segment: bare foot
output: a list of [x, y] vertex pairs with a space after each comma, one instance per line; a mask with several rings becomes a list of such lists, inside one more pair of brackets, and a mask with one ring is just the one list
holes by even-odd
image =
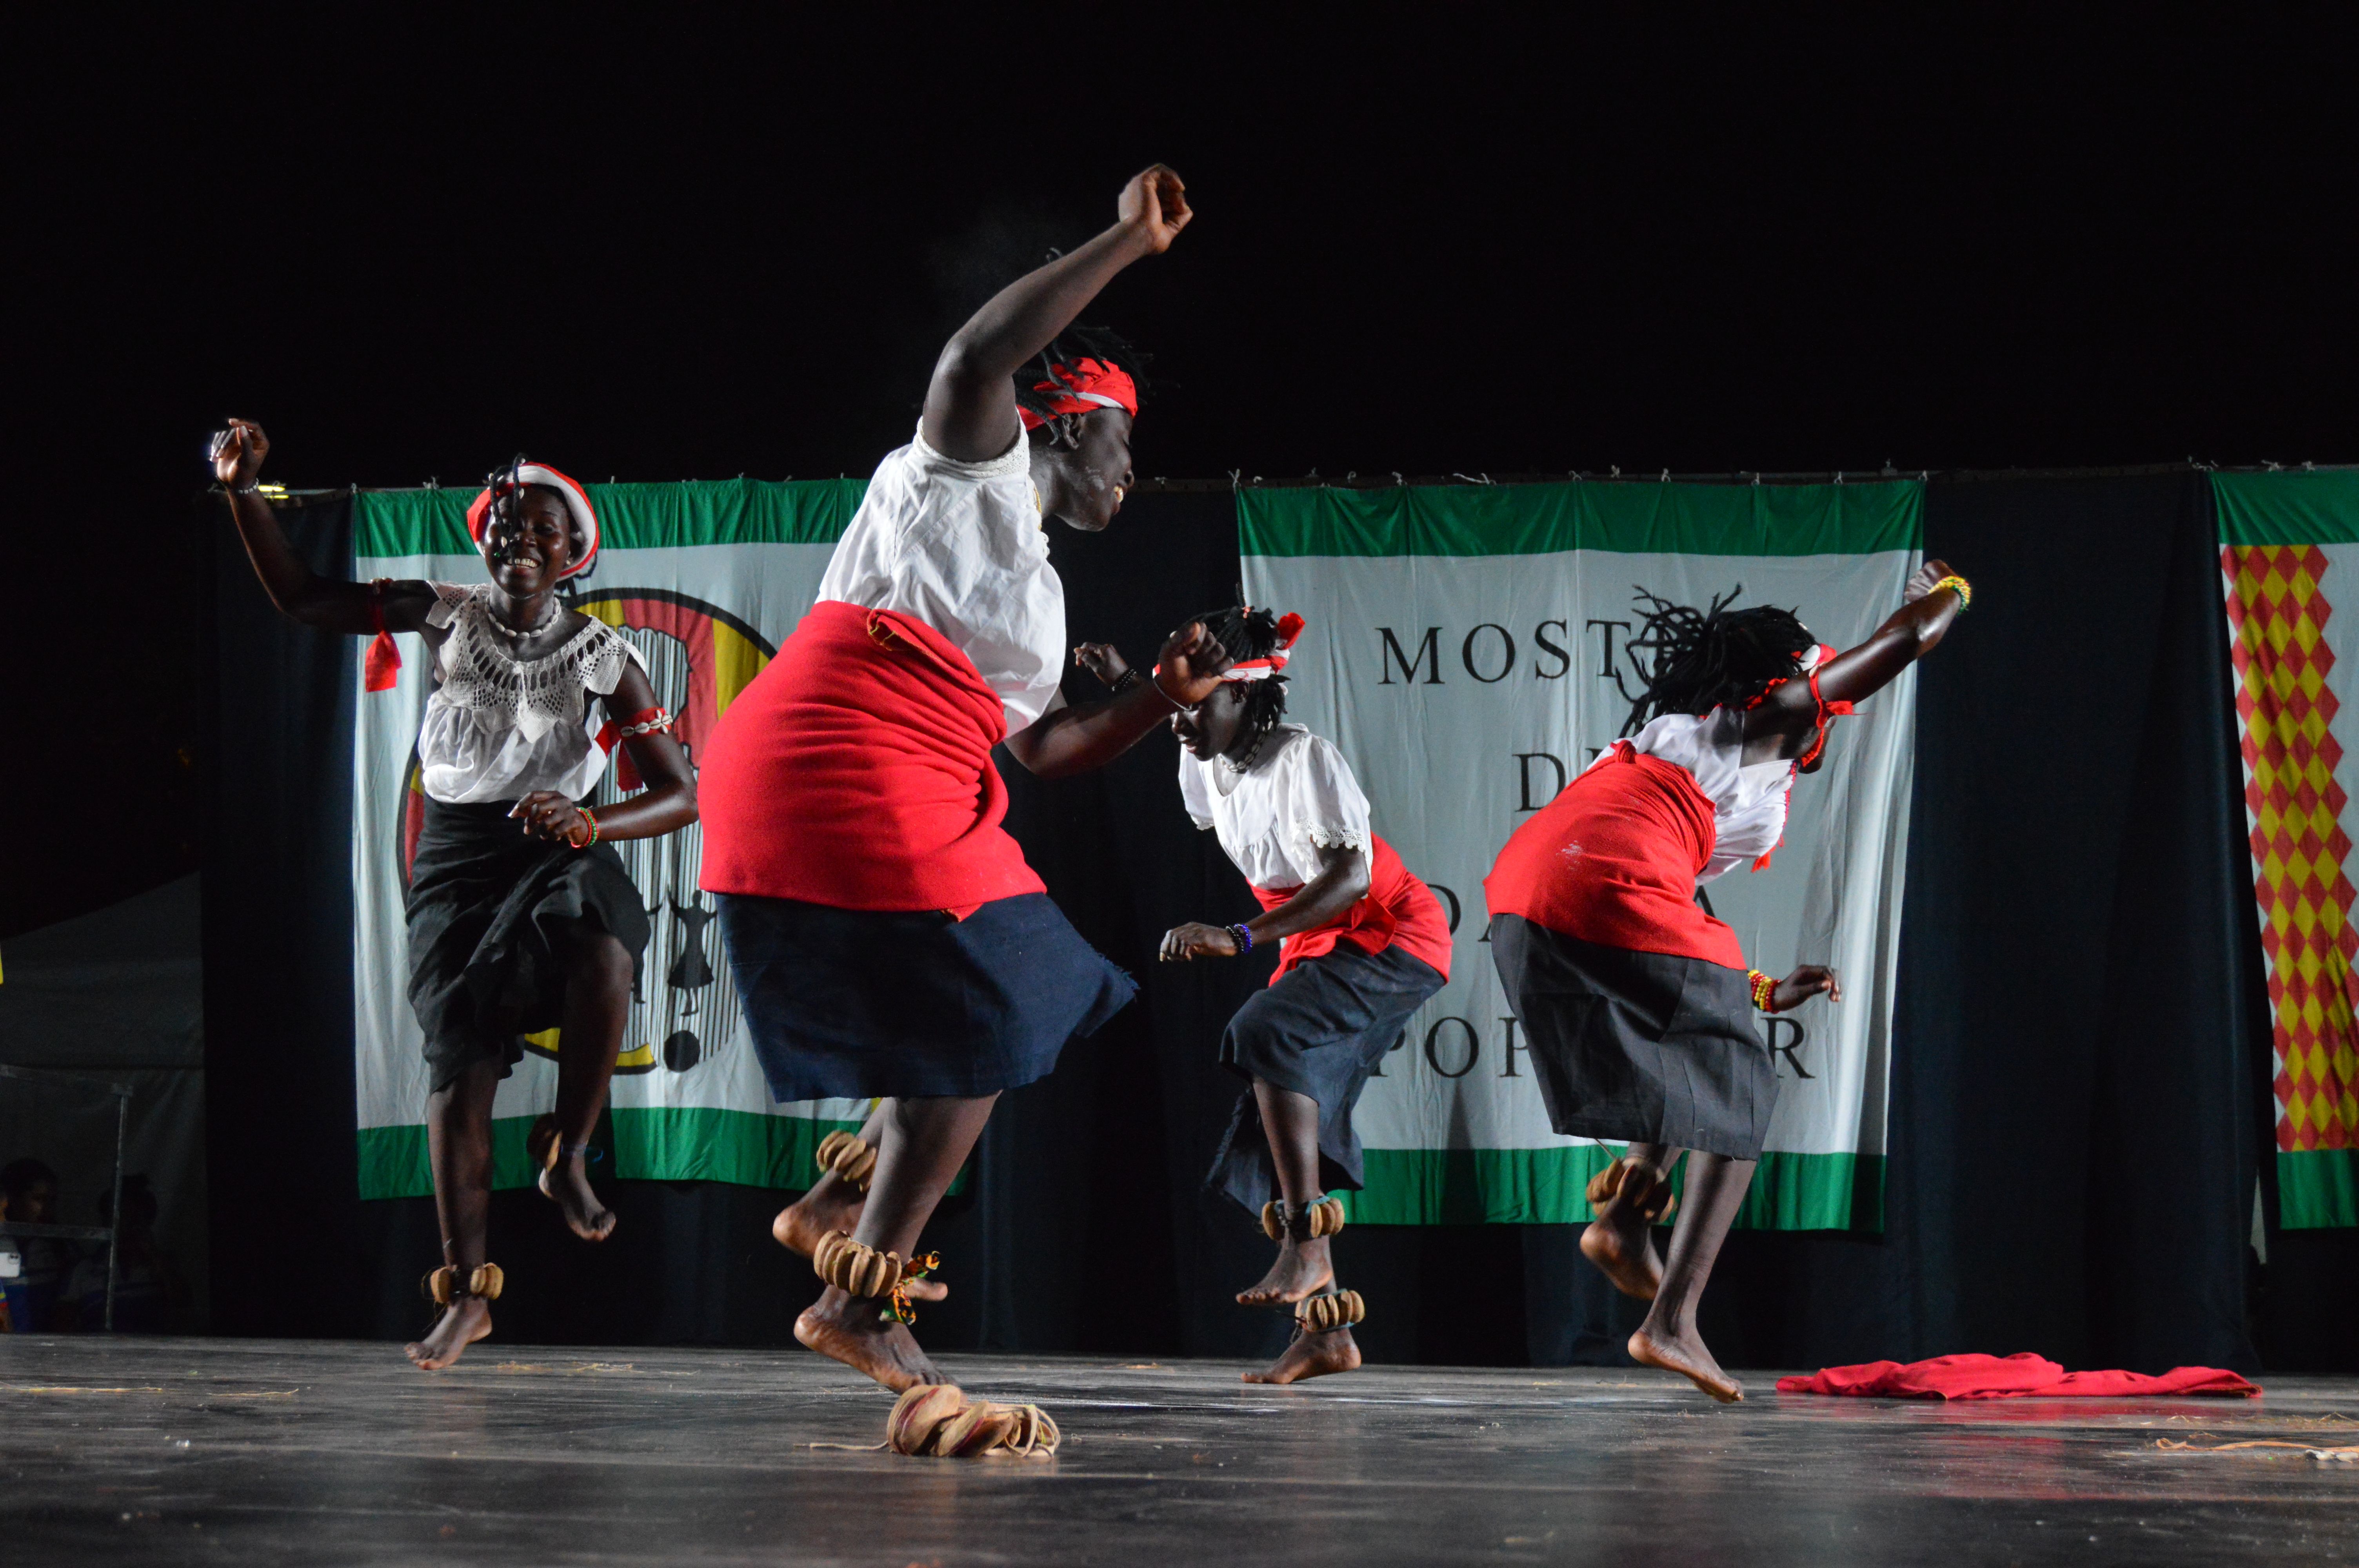
[[797, 1317], [794, 1335], [802, 1345], [862, 1372], [897, 1393], [916, 1384], [950, 1382], [927, 1357], [904, 1324], [879, 1320], [880, 1304], [875, 1298], [855, 1298], [831, 1285], [815, 1303]]
[[560, 1159], [554, 1167], [543, 1169], [538, 1184], [542, 1194], [557, 1203], [570, 1229], [578, 1237], [588, 1241], [603, 1241], [612, 1234], [616, 1218], [597, 1197], [587, 1177], [585, 1156], [577, 1154]]
[[[855, 1229], [864, 1206], [865, 1195], [830, 1176], [778, 1213], [772, 1225], [773, 1238], [782, 1246], [808, 1259], [828, 1234], [839, 1230], [849, 1234]], [[947, 1285], [938, 1279], [905, 1281], [907, 1294], [914, 1301], [940, 1302], [948, 1296]]]
[[1663, 1269], [1652, 1239], [1650, 1225], [1636, 1207], [1618, 1196], [1609, 1201], [1594, 1221], [1584, 1229], [1580, 1240], [1580, 1251], [1623, 1293], [1651, 1303], [1659, 1291]]
[[1652, 1336], [1644, 1325], [1627, 1342], [1628, 1354], [1640, 1364], [1682, 1374], [1714, 1400], [1725, 1403], [1743, 1400], [1743, 1385], [1724, 1372], [1701, 1340], [1691, 1330], [1676, 1336]]
[[1357, 1369], [1363, 1359], [1348, 1325], [1321, 1333], [1299, 1333], [1275, 1363], [1265, 1371], [1242, 1373], [1241, 1380], [1249, 1383], [1282, 1385], [1316, 1377]]
[[405, 1345], [405, 1355], [422, 1370], [438, 1370], [456, 1363], [467, 1346], [488, 1336], [493, 1325], [487, 1303], [482, 1297], [461, 1297], [445, 1309], [435, 1325], [422, 1340]]
[[1236, 1295], [1238, 1303], [1252, 1306], [1291, 1304], [1326, 1289], [1335, 1278], [1328, 1238], [1299, 1241], [1289, 1238], [1280, 1240], [1277, 1257], [1262, 1281]]

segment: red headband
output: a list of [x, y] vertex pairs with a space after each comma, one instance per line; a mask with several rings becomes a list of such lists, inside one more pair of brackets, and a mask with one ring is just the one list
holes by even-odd
[[1277, 642], [1277, 649], [1268, 657], [1234, 663], [1220, 677], [1223, 682], [1249, 682], [1266, 679], [1281, 673], [1291, 658], [1288, 651], [1299, 637], [1305, 626], [1303, 617], [1290, 612], [1277, 620], [1276, 628]]
[[[549, 486], [560, 493], [573, 520], [582, 534], [582, 553], [558, 577], [560, 581], [586, 571], [592, 566], [600, 546], [600, 527], [584, 486], [546, 464], [527, 463], [520, 465], [516, 475], [522, 484]], [[488, 488], [478, 494], [468, 509], [466, 520], [469, 534], [480, 548], [488, 522], [492, 494]]]
[[[1070, 362], [1050, 365], [1050, 379], [1035, 384], [1034, 392], [1052, 395], [1047, 399], [1054, 415], [1087, 414], [1100, 407], [1121, 407], [1135, 417], [1138, 410], [1138, 397], [1135, 379], [1122, 368], [1087, 356]], [[1047, 423], [1047, 418], [1031, 409], [1018, 406], [1019, 416], [1027, 432]]]

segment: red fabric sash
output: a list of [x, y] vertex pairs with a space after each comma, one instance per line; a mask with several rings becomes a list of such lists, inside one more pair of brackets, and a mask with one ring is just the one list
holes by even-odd
[[1005, 734], [1004, 705], [962, 651], [933, 629], [906, 615], [821, 600], [718, 720], [702, 755], [698, 797], [703, 830], [702, 886], [708, 891], [782, 898], [846, 909], [897, 911], [944, 909], [962, 918], [985, 903], [1046, 890], [1001, 824], [1008, 795], [989, 753]]
[[1491, 914], [1515, 914], [1560, 934], [1605, 946], [1690, 957], [1738, 969], [1747, 967], [1741, 946], [1730, 926], [1705, 914], [1693, 899], [1697, 876], [1709, 861], [1716, 840], [1713, 807], [1686, 768], [1636, 751], [1625, 741], [1617, 743], [1612, 760], [1583, 773], [1509, 838], [1484, 886]]
[[2059, 1364], [2027, 1352], [2003, 1357], [1971, 1352], [1903, 1365], [1889, 1361], [1829, 1368], [1811, 1376], [1780, 1378], [1776, 1386], [1780, 1393], [1937, 1399], [1960, 1400], [2007, 1398], [2212, 1396], [2252, 1397], [2262, 1390], [2231, 1370], [2184, 1366], [2158, 1376], [2120, 1370], [2068, 1372]]
[[[1419, 879], [1408, 872], [1395, 850], [1379, 837], [1372, 837], [1370, 890], [1360, 900], [1328, 924], [1284, 939], [1280, 963], [1272, 977], [1272, 984], [1303, 960], [1331, 952], [1341, 944], [1372, 955], [1397, 945], [1448, 978], [1451, 950], [1451, 935], [1438, 899]], [[1301, 890], [1253, 888], [1266, 913], [1281, 906]]]

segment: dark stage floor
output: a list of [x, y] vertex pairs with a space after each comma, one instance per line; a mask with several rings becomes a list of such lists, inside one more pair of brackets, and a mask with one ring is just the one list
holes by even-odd
[[877, 1441], [889, 1398], [811, 1355], [683, 1350], [576, 1351], [484, 1345], [455, 1370], [421, 1376], [385, 1343], [0, 1338], [0, 1558], [11, 1563], [613, 1563], [1038, 1564], [1597, 1563], [2313, 1563], [2359, 1555], [2359, 1466], [2283, 1449], [2201, 1454], [2158, 1449], [2157, 1440], [2359, 1443], [2359, 1381], [2277, 1379], [2262, 1401], [2021, 1401], [1955, 1406], [1777, 1397], [1717, 1409], [1668, 1377], [1594, 1371], [1379, 1368], [1287, 1390], [1245, 1388], [1231, 1364], [1121, 1365], [1067, 1358], [951, 1357], [946, 1363], [972, 1391], [1042, 1401], [1064, 1424], [1066, 1453], [1053, 1463], [928, 1461], [808, 1446]]

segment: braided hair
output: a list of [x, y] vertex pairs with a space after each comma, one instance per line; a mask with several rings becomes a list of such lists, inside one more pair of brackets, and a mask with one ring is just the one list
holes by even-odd
[[1675, 603], [1640, 587], [1634, 601], [1647, 609], [1641, 625], [1625, 645], [1645, 654], [1640, 672], [1647, 684], [1633, 703], [1621, 734], [1633, 735], [1650, 719], [1667, 714], [1702, 715], [1720, 706], [1742, 707], [1776, 682], [1799, 675], [1801, 655], [1816, 644], [1813, 637], [1793, 611], [1772, 607], [1728, 608], [1743, 590], [1741, 584], [1714, 598], [1706, 611]]
[[1076, 323], [1070, 326], [1046, 347], [1038, 357], [1016, 373], [1015, 392], [1018, 406], [1049, 422], [1058, 417], [1048, 395], [1034, 389], [1038, 382], [1058, 382], [1052, 367], [1070, 364], [1082, 358], [1094, 358], [1129, 373], [1143, 400], [1149, 389], [1143, 367], [1152, 360], [1110, 329]]
[[[1268, 657], [1279, 651], [1278, 618], [1269, 611], [1240, 605], [1202, 612], [1191, 619], [1201, 622], [1209, 633], [1220, 642], [1234, 663]], [[1274, 674], [1265, 678], [1244, 684], [1244, 706], [1238, 735], [1248, 756], [1282, 719], [1286, 709], [1285, 676]]]

